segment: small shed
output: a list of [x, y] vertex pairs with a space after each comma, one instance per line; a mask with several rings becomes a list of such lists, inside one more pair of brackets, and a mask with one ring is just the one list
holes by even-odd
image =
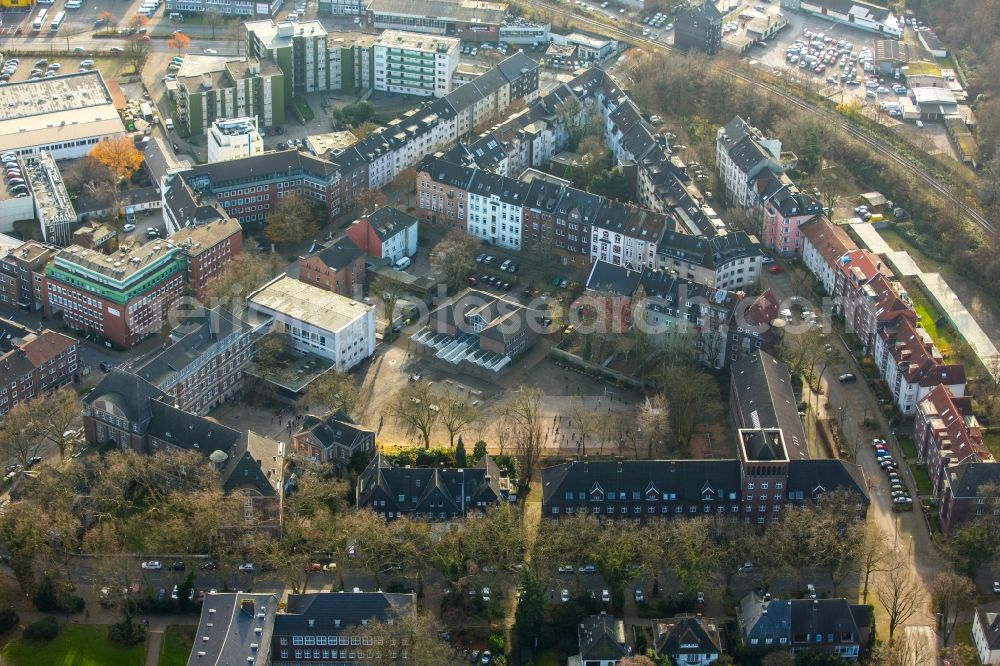
[[884, 212], [888, 207], [888, 201], [884, 195], [878, 192], [870, 192], [860, 195], [863, 202], [871, 212]]

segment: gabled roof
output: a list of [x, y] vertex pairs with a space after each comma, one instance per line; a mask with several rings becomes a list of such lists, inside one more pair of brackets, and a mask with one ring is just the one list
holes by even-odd
[[786, 365], [771, 354], [758, 349], [731, 364], [731, 379], [732, 393], [739, 406], [739, 412], [746, 421], [741, 427], [750, 429], [777, 428], [781, 430], [789, 459], [800, 459], [808, 458], [807, 438], [798, 411], [798, 406], [791, 384], [791, 379]]
[[689, 617], [683, 617], [664, 625], [655, 625], [659, 632], [655, 641], [657, 654], [671, 656], [676, 662], [683, 663], [682, 655], [720, 654], [722, 650], [720, 637], [718, 629], [715, 625], [701, 618]]
[[180, 448], [199, 452], [206, 456], [217, 450], [229, 453], [233, 451], [242, 437], [241, 433], [210, 418], [201, 417], [184, 411], [171, 405], [168, 398], [151, 400], [149, 405], [151, 414], [151, 419], [146, 431], [151, 436]]
[[311, 414], [304, 417], [302, 427], [298, 433], [308, 432], [325, 447], [337, 445], [352, 449], [359, 445], [369, 436], [374, 437], [374, 431], [357, 425], [345, 412], [337, 411], [322, 418]]
[[882, 328], [878, 333], [884, 340], [899, 370], [909, 384], [915, 384], [927, 388], [940, 384], [964, 386], [966, 379], [964, 366], [960, 364], [946, 364], [928, 335], [913, 325], [910, 317], [898, 317], [895, 321], [895, 325]]
[[816, 459], [796, 460], [789, 461], [787, 484], [787, 491], [790, 498], [807, 500], [817, 498], [826, 493], [842, 490], [854, 495], [863, 503], [869, 503], [869, 496], [863, 472], [859, 466], [839, 459]]
[[467, 190], [476, 172], [474, 169], [446, 161], [437, 156], [427, 155], [421, 161], [417, 168], [417, 172], [425, 172], [429, 174], [430, 178], [436, 182], [460, 189]]
[[338, 634], [348, 629], [360, 626], [370, 620], [385, 622], [399, 615], [416, 611], [415, 593], [362, 592], [358, 593], [336, 592], [318, 592], [302, 594], [289, 594], [285, 611], [275, 618], [274, 635]]
[[751, 258], [761, 256], [762, 252], [757, 244], [744, 231], [736, 231], [708, 239], [674, 231], [668, 231], [664, 235], [657, 252], [668, 257], [681, 259], [713, 270], [729, 261], [740, 258]]
[[83, 404], [88, 406], [97, 401], [108, 401], [123, 412], [124, 416], [132, 423], [142, 423], [151, 418], [151, 401], [161, 399], [170, 400], [169, 396], [149, 382], [135, 374], [114, 367], [83, 399]]
[[330, 245], [322, 249], [313, 255], [319, 259], [323, 264], [333, 270], [340, 270], [353, 264], [360, 258], [365, 255], [349, 237], [344, 237], [335, 241]]
[[629, 654], [629, 650], [625, 642], [624, 627], [622, 620], [602, 613], [585, 619], [579, 626], [578, 637], [581, 660], [585, 664], [592, 660], [617, 660]]
[[232, 593], [221, 593], [211, 592], [205, 596], [197, 634], [198, 638], [187, 662], [188, 666], [233, 666], [251, 663], [247, 659], [252, 658], [259, 664], [270, 663], [271, 638], [279, 599], [275, 594], [238, 592]]
[[780, 645], [780, 639], [784, 637], [786, 646], [808, 644], [817, 646], [860, 643], [861, 637], [852, 606], [846, 599], [820, 599], [764, 600], [755, 593], [751, 592], [741, 600], [737, 610], [737, 615], [740, 632], [745, 641], [756, 639], [761, 644], [772, 642]]
[[512, 82], [521, 76], [531, 71], [537, 70], [539, 66], [537, 62], [520, 51], [502, 60], [496, 67], [507, 80]]
[[821, 216], [802, 223], [797, 227], [803, 236], [816, 250], [831, 267], [836, 265], [836, 260], [857, 246], [843, 228], [834, 224], [824, 216]]
[[946, 476], [954, 498], [975, 498], [980, 496], [980, 489], [986, 484], [991, 484], [1000, 487], [1000, 463], [992, 462], [968, 462], [956, 466], [947, 470]]
[[955, 463], [993, 460], [993, 456], [985, 445], [979, 425], [972, 411], [971, 399], [967, 397], [955, 397], [945, 384], [938, 384], [917, 404], [918, 414], [931, 430], [935, 444], [941, 453], [947, 452]]
[[30, 363], [37, 367], [63, 353], [79, 344], [76, 339], [48, 329], [44, 329], [39, 334], [18, 346]]
[[1000, 650], [1000, 604], [994, 603], [983, 606], [978, 606], [975, 608], [976, 620], [980, 625], [988, 650], [993, 651]]
[[469, 195], [476, 195], [488, 198], [495, 197], [506, 203], [523, 207], [529, 188], [529, 184], [480, 169], [476, 170], [468, 187]]

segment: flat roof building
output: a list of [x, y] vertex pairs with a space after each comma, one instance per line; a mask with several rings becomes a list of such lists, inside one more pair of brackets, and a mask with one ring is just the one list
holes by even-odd
[[505, 2], [491, 2], [484, 0], [372, 0], [367, 6], [367, 24], [378, 29], [397, 29], [425, 33], [445, 35], [469, 41], [497, 41], [500, 27], [508, 16], [509, 5]]
[[251, 323], [256, 326], [271, 320], [271, 330], [287, 335], [296, 349], [303, 352], [310, 352], [333, 361], [338, 371], [346, 371], [374, 353], [375, 339], [375, 307], [306, 283], [283, 274], [250, 295], [247, 300], [251, 316], [256, 315], [257, 320]]
[[459, 63], [459, 52], [460, 40], [448, 37], [432, 36], [396, 30], [385, 30], [374, 44], [374, 89], [381, 91], [429, 97], [442, 97], [451, 92], [453, 75]]
[[44, 240], [49, 243], [62, 246], [71, 243], [72, 229], [77, 220], [77, 215], [52, 154], [42, 150], [38, 155], [30, 154], [21, 158], [34, 199], [35, 211]]
[[0, 152], [14, 151], [19, 155], [35, 154], [44, 150], [58, 160], [84, 157], [100, 139], [123, 136], [126, 131], [109, 91], [99, 71], [91, 71], [0, 85]]
[[311, 152], [316, 155], [322, 157], [329, 157], [330, 153], [336, 154], [349, 148], [358, 142], [358, 138], [355, 134], [349, 131], [337, 131], [306, 136], [306, 145]]
[[256, 117], [243, 117], [228, 119], [216, 119], [208, 129], [208, 162], [219, 162], [242, 158], [260, 154], [264, 152], [264, 145], [263, 140], [258, 130]]

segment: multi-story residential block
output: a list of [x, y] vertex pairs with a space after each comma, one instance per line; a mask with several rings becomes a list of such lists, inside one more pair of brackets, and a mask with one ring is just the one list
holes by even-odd
[[944, 385], [955, 396], [964, 396], [966, 378], [964, 368], [961, 364], [946, 363], [928, 334], [914, 324], [915, 316], [899, 316], [879, 328], [875, 340], [873, 355], [875, 362], [893, 397], [895, 404], [904, 415], [913, 415], [918, 404], [935, 386]]
[[308, 256], [298, 257], [299, 280], [353, 299], [360, 299], [363, 294], [365, 271], [364, 254], [350, 238], [342, 238]]
[[323, 208], [331, 218], [341, 211], [340, 173], [336, 164], [297, 150], [273, 152], [233, 161], [201, 165], [166, 175], [162, 196], [164, 216], [168, 230], [178, 230], [192, 221], [219, 218], [218, 206], [242, 224], [262, 221], [275, 207], [283, 196], [293, 192]]
[[187, 259], [180, 247], [157, 243], [148, 243], [132, 251], [108, 255], [74, 246], [60, 250], [45, 268], [44, 288], [46, 316], [61, 316], [63, 323], [76, 330], [93, 334], [122, 348], [129, 348], [143, 339], [160, 331], [163, 325], [167, 306], [184, 292]]
[[716, 159], [721, 180], [727, 194], [737, 206], [743, 209], [749, 209], [759, 205], [759, 198], [756, 182], [759, 176], [781, 174], [784, 170], [780, 162], [781, 156], [781, 141], [775, 138], [766, 138], [761, 131], [752, 126], [739, 116], [735, 116], [728, 124], [718, 129], [717, 134]]
[[995, 666], [1000, 663], [1000, 617], [996, 603], [985, 607], [977, 606], [974, 611], [974, 618], [972, 630], [972, 638], [980, 663], [984, 665]]
[[820, 202], [810, 195], [802, 193], [784, 173], [761, 178], [757, 181], [760, 209], [757, 215], [760, 220], [760, 232], [763, 245], [783, 255], [801, 255], [804, 240], [800, 228], [802, 224], [824, 216], [824, 210]]
[[674, 271], [682, 277], [704, 284], [722, 289], [736, 289], [746, 287], [756, 282], [760, 277], [763, 254], [756, 239], [741, 231], [733, 232], [707, 239], [668, 230], [664, 235], [657, 250], [656, 267], [662, 270]]
[[178, 118], [192, 135], [201, 135], [218, 119], [254, 117], [259, 127], [285, 124], [285, 106], [290, 102], [290, 95], [286, 95], [287, 74], [272, 62], [253, 56], [226, 61], [213, 57], [192, 56], [185, 59], [176, 76], [176, 90], [172, 92], [176, 105]]
[[529, 186], [527, 183], [497, 175], [483, 170], [476, 170], [468, 187], [468, 233], [490, 244], [513, 250], [521, 250], [522, 210]]
[[335, 412], [322, 418], [312, 415], [305, 416], [300, 430], [292, 436], [293, 454], [319, 464], [332, 465], [338, 473], [346, 470], [355, 454], [375, 455], [375, 432], [358, 425], [344, 412]]
[[890, 280], [891, 273], [882, 263], [878, 256], [864, 250], [849, 250], [837, 260], [837, 281], [835, 287], [836, 308], [844, 318], [847, 329], [855, 333], [861, 342], [866, 353], [873, 353], [879, 329], [901, 316], [909, 317], [915, 321], [915, 317], [908, 303], [904, 298], [905, 292]]
[[944, 533], [950, 536], [965, 523], [982, 519], [996, 520], [1000, 515], [1000, 498], [996, 493], [996, 488], [1000, 486], [1000, 465], [995, 461], [978, 461], [971, 459], [952, 466], [945, 474], [939, 502], [938, 520]]
[[418, 206], [424, 219], [432, 223], [446, 222], [463, 231], [467, 229], [468, 199], [468, 189], [476, 170], [448, 162], [429, 155], [419, 166], [416, 183]]
[[599, 210], [591, 228], [591, 240], [590, 261], [595, 262], [599, 260], [634, 270], [645, 268], [651, 269], [655, 267], [657, 249], [664, 232], [673, 229], [672, 222], [663, 214], [617, 201], [610, 201]]
[[271, 62], [283, 72], [284, 100], [289, 104], [293, 96], [330, 89], [328, 85], [328, 32], [319, 21], [287, 22], [277, 23], [269, 19], [249, 22], [244, 23], [247, 36], [247, 53], [262, 60]]
[[775, 648], [795, 654], [807, 650], [820, 650], [832, 653], [847, 661], [856, 661], [867, 646], [874, 625], [870, 607], [863, 605], [852, 605], [845, 599], [766, 599], [752, 592], [742, 599], [737, 609], [737, 619], [743, 644], [748, 648]]
[[12, 325], [4, 320], [0, 320], [0, 333], [4, 334], [0, 340], [0, 417], [19, 403], [27, 401], [79, 379], [79, 344], [74, 338], [46, 329], [36, 332]]
[[367, 255], [379, 259], [386, 259], [391, 263], [403, 257], [411, 257], [417, 252], [418, 232], [418, 219], [394, 207], [385, 206], [351, 223], [346, 233], [356, 246]]
[[842, 228], [834, 224], [824, 215], [800, 224], [799, 231], [803, 238], [801, 254], [804, 264], [822, 285], [827, 296], [834, 296], [839, 268], [838, 260], [848, 252], [857, 249], [856, 245]]
[[34, 241], [27, 241], [6, 252], [0, 259], [0, 306], [11, 308], [18, 308], [32, 312], [40, 310], [45, 306], [42, 287], [44, 268], [58, 252], [58, 248]]
[[714, 55], [718, 53], [721, 47], [722, 15], [712, 0], [708, 0], [690, 8], [675, 19], [675, 48], [686, 52], [692, 50], [699, 51], [708, 55]]
[[459, 63], [459, 40], [455, 38], [423, 35], [395, 30], [385, 30], [374, 43], [374, 86], [375, 90], [426, 97], [443, 97], [451, 92], [452, 77]]
[[195, 451], [205, 456], [219, 472], [223, 489], [226, 493], [241, 493], [244, 497], [244, 521], [240, 528], [273, 530], [280, 527], [280, 507], [285, 449], [284, 444], [259, 435], [251, 431], [244, 433], [231, 429], [211, 419], [192, 414], [174, 406], [171, 397], [139, 376], [114, 367], [83, 399], [84, 430], [88, 443], [99, 445], [113, 444], [120, 449], [145, 454], [167, 454], [177, 451]]
[[992, 462], [994, 458], [984, 443], [981, 426], [973, 412], [971, 398], [953, 392], [946, 386], [942, 384], [933, 388], [919, 401], [915, 414], [913, 436], [920, 461], [926, 464], [935, 497], [942, 497], [948, 485], [948, 474], [955, 466], [969, 462]]
[[755, 429], [764, 428], [781, 430], [790, 459], [808, 459], [807, 437], [797, 408], [798, 403], [791, 385], [791, 379], [786, 364], [766, 352], [758, 350], [733, 364], [731, 370], [730, 395], [731, 416], [738, 429]]
[[432, 521], [462, 518], [473, 512], [483, 513], [490, 507], [508, 499], [510, 490], [509, 480], [489, 456], [483, 456], [474, 466], [465, 468], [403, 467], [392, 464], [379, 452], [358, 479], [356, 491], [356, 506], [366, 507], [390, 520], [406, 516]]
[[298, 280], [283, 274], [249, 295], [247, 301], [250, 313], [257, 316], [261, 324], [267, 324], [271, 330], [287, 335], [293, 347], [302, 352], [310, 352], [330, 360], [338, 371], [345, 372], [373, 354], [375, 345], [375, 316], [374, 307]]
[[771, 289], [767, 289], [755, 299], [744, 299], [739, 303], [725, 332], [727, 342], [725, 351], [730, 363], [758, 353], [758, 351], [771, 352], [781, 341], [780, 331], [772, 325], [780, 315], [780, 303]]
[[180, 323], [171, 334], [171, 343], [154, 355], [131, 367], [130, 371], [147, 381], [170, 397], [176, 407], [193, 414], [204, 415], [224, 402], [234, 398], [242, 386], [243, 370], [253, 355], [252, 341], [253, 333], [249, 325], [220, 305], [210, 310], [200, 310]]
[[263, 140], [258, 130], [256, 117], [241, 117], [243, 118], [220, 119], [214, 120], [207, 130], [208, 162], [220, 162], [244, 158], [262, 154], [264, 150]]

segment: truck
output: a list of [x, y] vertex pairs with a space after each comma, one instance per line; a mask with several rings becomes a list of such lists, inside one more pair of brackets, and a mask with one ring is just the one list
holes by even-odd
[[151, 105], [147, 102], [142, 102], [140, 105], [140, 112], [143, 118], [148, 121], [151, 121], [153, 117], [153, 113]]

